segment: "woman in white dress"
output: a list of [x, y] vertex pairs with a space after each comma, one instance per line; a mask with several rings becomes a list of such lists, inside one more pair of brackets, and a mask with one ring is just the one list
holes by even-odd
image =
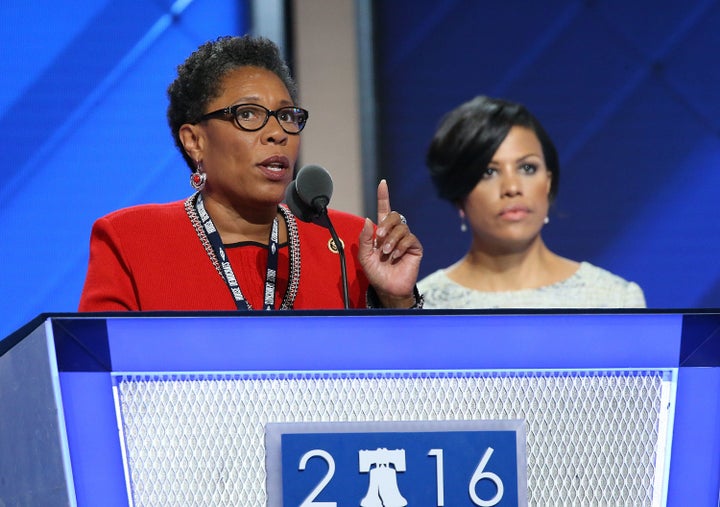
[[557, 192], [559, 181], [559, 159], [554, 145], [539, 121], [522, 104], [481, 96], [463, 104], [446, 115], [435, 134], [428, 151], [427, 162], [433, 182], [440, 197], [449, 201], [458, 208], [463, 230], [469, 229], [471, 237], [469, 250], [454, 264], [431, 274], [418, 284], [425, 298], [425, 308], [645, 308], [644, 294], [639, 286], [587, 262], [579, 262], [562, 257], [550, 250], [544, 242], [541, 233], [544, 225], [548, 223], [548, 209]]

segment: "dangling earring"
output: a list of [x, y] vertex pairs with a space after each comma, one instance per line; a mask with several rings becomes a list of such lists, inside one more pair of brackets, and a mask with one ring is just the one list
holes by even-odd
[[543, 221], [544, 224], [548, 224], [550, 221], [549, 216], [546, 216]]
[[197, 161], [197, 170], [191, 174], [190, 179], [190, 183], [193, 188], [198, 191], [202, 191], [204, 189], [207, 177], [205, 172], [203, 170], [201, 161]]
[[468, 229], [465, 217], [465, 214], [463, 210], [459, 210], [459, 215], [461, 220], [460, 229], [462, 233], [467, 232], [467, 228]]

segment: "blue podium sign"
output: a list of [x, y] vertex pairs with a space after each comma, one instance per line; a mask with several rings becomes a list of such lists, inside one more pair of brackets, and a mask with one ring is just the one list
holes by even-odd
[[387, 422], [289, 423], [270, 423], [266, 425], [266, 456], [268, 507], [274, 507], [459, 507], [519, 506], [527, 504], [527, 477], [524, 420], [488, 420], [484, 421], [409, 421]]

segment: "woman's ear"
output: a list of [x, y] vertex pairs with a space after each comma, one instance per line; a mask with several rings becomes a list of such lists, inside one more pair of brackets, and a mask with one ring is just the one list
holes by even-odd
[[547, 182], [546, 187], [547, 185], [546, 191], [546, 195], [550, 196], [550, 194], [552, 187], [552, 178], [553, 174], [551, 171], [547, 170]]
[[188, 156], [194, 160], [202, 160], [202, 139], [200, 130], [196, 125], [184, 124], [180, 128], [178, 134], [180, 140]]

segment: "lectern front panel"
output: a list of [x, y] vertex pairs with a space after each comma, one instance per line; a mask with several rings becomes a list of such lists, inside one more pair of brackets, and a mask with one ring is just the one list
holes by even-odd
[[200, 505], [199, 498], [217, 505], [266, 505], [266, 489], [264, 437], [266, 423], [324, 421], [422, 421], [524, 419], [527, 433], [528, 495], [529, 505], [653, 505], [662, 490], [671, 371], [656, 370], [588, 371], [371, 371], [255, 373], [251, 374], [119, 375], [116, 382], [134, 505]]

